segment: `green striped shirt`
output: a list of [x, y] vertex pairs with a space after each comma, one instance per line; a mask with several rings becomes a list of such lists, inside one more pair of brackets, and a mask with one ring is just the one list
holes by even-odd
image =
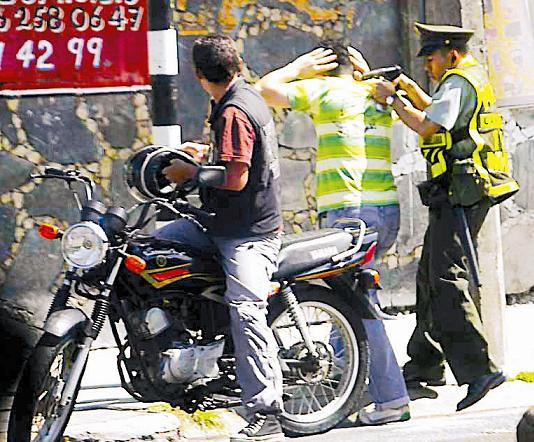
[[351, 76], [326, 77], [292, 81], [288, 97], [292, 110], [307, 112], [312, 117], [318, 137], [318, 148], [316, 162], [317, 202], [318, 212], [345, 207], [358, 207], [362, 205], [386, 205], [398, 203], [396, 188], [391, 171], [391, 155], [390, 148], [392, 117], [390, 110], [380, 112], [370, 94], [371, 90], [370, 86], [362, 82], [354, 81]]

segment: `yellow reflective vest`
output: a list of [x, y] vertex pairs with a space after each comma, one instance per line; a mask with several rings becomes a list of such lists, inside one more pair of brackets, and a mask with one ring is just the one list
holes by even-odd
[[[467, 55], [457, 67], [447, 70], [443, 76], [440, 85], [451, 75], [459, 75], [469, 82], [476, 92], [476, 107], [467, 127], [438, 133], [420, 140], [420, 148], [429, 165], [432, 178], [444, 177], [448, 187], [449, 199], [453, 205], [468, 206], [474, 204], [484, 197], [488, 197], [492, 203], [498, 204], [519, 190], [519, 184], [509, 175], [508, 154], [503, 144], [502, 117], [496, 110], [494, 93], [484, 68], [473, 56]], [[458, 159], [451, 155], [457, 143], [469, 138], [475, 146], [470, 158]]]

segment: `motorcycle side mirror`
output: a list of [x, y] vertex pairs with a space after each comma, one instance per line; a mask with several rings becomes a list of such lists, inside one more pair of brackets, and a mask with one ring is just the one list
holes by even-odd
[[226, 168], [223, 166], [211, 166], [203, 165], [205, 166], [200, 166], [197, 174], [197, 178], [199, 185], [215, 187], [223, 185], [225, 181], [226, 177]]

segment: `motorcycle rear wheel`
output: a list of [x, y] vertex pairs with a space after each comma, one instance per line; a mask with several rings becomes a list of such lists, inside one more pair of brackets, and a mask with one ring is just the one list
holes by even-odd
[[64, 337], [54, 346], [44, 345], [43, 341], [49, 341], [50, 336], [44, 336], [36, 346], [26, 364], [14, 398], [9, 421], [8, 434], [8, 442], [60, 442], [72, 412], [79, 389], [83, 372], [78, 380], [73, 400], [63, 407], [59, 404], [65, 384], [69, 377], [71, 368], [79, 349], [79, 340], [71, 334]]
[[[367, 338], [362, 321], [357, 313], [331, 290], [321, 286], [311, 285], [295, 286], [293, 290], [304, 312], [312, 338], [322, 356], [321, 368], [315, 373], [296, 370], [299, 375], [284, 376], [284, 410], [281, 416], [282, 426], [287, 435], [302, 435], [322, 433], [331, 429], [357, 410], [365, 385], [369, 368], [369, 350]], [[269, 321], [278, 341], [284, 343], [282, 353], [289, 348], [295, 354], [294, 359], [306, 358], [307, 351], [282, 299], [275, 299], [269, 309]]]

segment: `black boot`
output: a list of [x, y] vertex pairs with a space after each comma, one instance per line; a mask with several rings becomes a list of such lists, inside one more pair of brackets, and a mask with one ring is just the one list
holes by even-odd
[[471, 406], [480, 400], [492, 389], [502, 384], [506, 379], [502, 372], [498, 370], [498, 372], [482, 376], [478, 378], [473, 382], [469, 383], [468, 390], [466, 397], [457, 404], [457, 412]]

